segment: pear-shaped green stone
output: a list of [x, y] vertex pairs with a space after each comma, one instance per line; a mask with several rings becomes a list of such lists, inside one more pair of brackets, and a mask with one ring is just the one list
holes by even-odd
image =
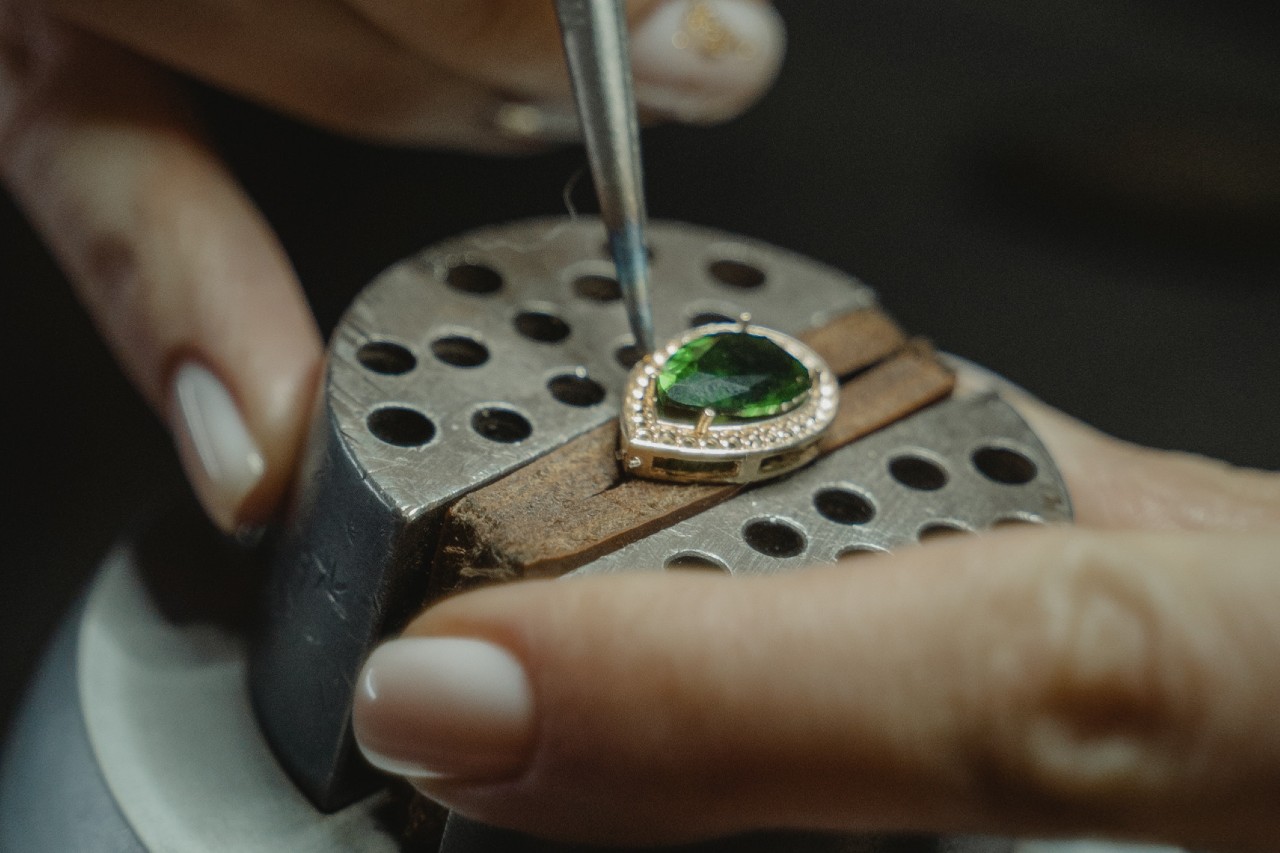
[[702, 336], [685, 344], [669, 357], [657, 377], [656, 401], [659, 415], [670, 419], [697, 420], [704, 410], [713, 410], [717, 416], [741, 419], [767, 417], [794, 408], [811, 389], [811, 380], [807, 367], [769, 338], [744, 332], [720, 332]]

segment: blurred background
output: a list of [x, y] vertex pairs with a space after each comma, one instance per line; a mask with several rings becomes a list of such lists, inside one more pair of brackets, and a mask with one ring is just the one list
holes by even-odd
[[[776, 89], [747, 117], [710, 131], [659, 127], [644, 134], [652, 216], [719, 226], [807, 254], [865, 279], [905, 327], [1004, 374], [1059, 407], [1133, 442], [1210, 454], [1243, 465], [1280, 469], [1280, 13], [1263, 0], [872, 0], [822, 3], [780, 0], [791, 34], [789, 57]], [[0, 195], [0, 275], [6, 319], [0, 349], [9, 399], [3, 413], [5, 511], [0, 548], [6, 606], [0, 620], [0, 732], [47, 636], [109, 545], [145, 507], [171, 499], [184, 489], [167, 435], [117, 370], [49, 257], [9, 199]], [[334, 138], [216, 93], [201, 91], [201, 103], [220, 146], [285, 241], [327, 334], [352, 296], [379, 270], [432, 242], [482, 224], [563, 211], [562, 191], [585, 160], [575, 148], [515, 161], [379, 148]], [[574, 196], [587, 211], [594, 207], [585, 181]]]

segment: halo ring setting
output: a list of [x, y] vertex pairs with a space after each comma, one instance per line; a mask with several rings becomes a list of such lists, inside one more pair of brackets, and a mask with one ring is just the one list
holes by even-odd
[[630, 372], [620, 418], [619, 458], [626, 473], [646, 478], [687, 483], [748, 483], [779, 476], [804, 466], [819, 454], [818, 442], [835, 417], [839, 401], [838, 380], [819, 355], [801, 341], [773, 329], [751, 324], [748, 316], [737, 322], [712, 323], [690, 329], [635, 365]]

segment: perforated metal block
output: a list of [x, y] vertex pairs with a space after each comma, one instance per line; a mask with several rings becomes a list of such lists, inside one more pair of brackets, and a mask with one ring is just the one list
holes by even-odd
[[[422, 604], [440, 515], [452, 501], [616, 416], [619, 396], [633, 352], [598, 221], [549, 219], [485, 229], [431, 248], [383, 273], [361, 294], [341, 322], [331, 344], [328, 372], [287, 534], [271, 578], [266, 629], [253, 651], [251, 684], [257, 713], [274, 750], [299, 786], [325, 810], [339, 807], [367, 789], [348, 732], [353, 680], [372, 646]], [[891, 549], [941, 524], [970, 530], [1009, 520], [1046, 521], [1069, 517], [1069, 500], [1051, 460], [1024, 422], [996, 397], [945, 402], [853, 445], [791, 477], [769, 484], [578, 570], [583, 573], [650, 567], [697, 559], [740, 573], [773, 571], [834, 558], [853, 548]], [[651, 227], [656, 330], [661, 340], [692, 324], [750, 313], [757, 322], [794, 334], [875, 302], [874, 294], [856, 279], [792, 253], [711, 229], [656, 222]]]

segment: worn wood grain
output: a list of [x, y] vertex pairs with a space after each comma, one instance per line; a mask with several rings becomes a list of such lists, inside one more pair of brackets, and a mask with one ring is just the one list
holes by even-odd
[[[458, 500], [446, 514], [433, 567], [434, 594], [492, 581], [560, 575], [641, 538], [694, 515], [735, 495], [745, 486], [675, 484], [623, 477], [616, 460], [618, 426], [612, 422], [589, 432], [511, 474]], [[924, 341], [906, 341], [898, 328], [880, 311], [870, 310], [846, 315], [802, 337], [841, 375], [854, 377], [842, 385], [838, 415], [821, 444], [824, 455], [951, 393], [954, 378]]]
[[890, 317], [878, 309], [873, 308], [848, 313], [814, 329], [802, 333], [799, 337], [824, 360], [834, 373], [842, 379], [883, 359], [906, 344], [906, 336]]
[[841, 386], [839, 406], [835, 419], [820, 442], [823, 455], [894, 422], [919, 409], [949, 395], [954, 386], [954, 374], [939, 361], [935, 352], [925, 340], [911, 340], [899, 353]]

